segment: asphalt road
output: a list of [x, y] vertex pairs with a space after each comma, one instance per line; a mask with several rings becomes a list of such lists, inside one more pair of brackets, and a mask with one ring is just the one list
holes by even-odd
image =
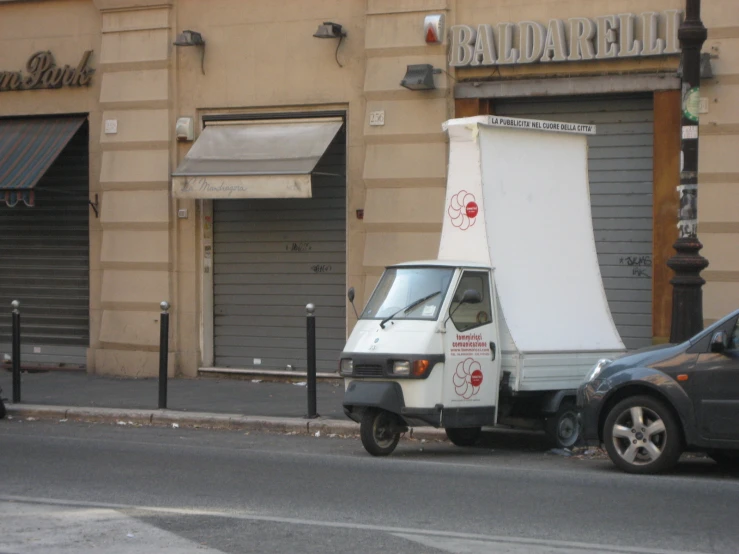
[[705, 459], [684, 461], [673, 476], [637, 477], [616, 472], [608, 461], [565, 458], [545, 453], [534, 436], [492, 435], [481, 448], [463, 449], [439, 442], [402, 441], [395, 454], [387, 459], [370, 458], [354, 438], [288, 436], [222, 431], [0, 420], [0, 553], [139, 553], [352, 552], [560, 554], [602, 552], [656, 553], [673, 552], [732, 553], [739, 552], [739, 473], [727, 474]]

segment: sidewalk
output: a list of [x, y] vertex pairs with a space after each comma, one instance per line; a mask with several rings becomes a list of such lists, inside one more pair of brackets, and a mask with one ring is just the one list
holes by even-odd
[[[307, 413], [307, 387], [284, 382], [266, 382], [263, 377], [240, 379], [208, 377], [196, 379], [168, 379], [167, 407], [171, 410], [274, 417], [304, 417]], [[126, 379], [89, 375], [83, 372], [68, 372], [53, 370], [45, 373], [21, 373], [21, 400], [23, 404], [138, 409], [158, 409], [158, 379]], [[342, 410], [343, 390], [343, 381], [338, 379], [330, 382], [318, 382], [317, 387], [317, 410], [320, 415], [334, 419], [346, 419]], [[12, 399], [12, 372], [0, 369], [0, 384], [5, 398]]]
[[[34, 417], [40, 419], [67, 419], [83, 421], [146, 424], [158, 424], [209, 427], [223, 427], [260, 430], [276, 429], [283, 432], [358, 434], [358, 425], [344, 416], [342, 405], [344, 387], [341, 379], [317, 383], [317, 411], [320, 418], [307, 420], [307, 389], [304, 383], [272, 382], [258, 376], [242, 379], [210, 377], [195, 379], [168, 379], [168, 410], [158, 410], [158, 379], [126, 379], [89, 375], [83, 372], [68, 372], [55, 370], [37, 373], [21, 373], [21, 403], [12, 405], [12, 372], [0, 368], [0, 387], [11, 417]], [[413, 436], [444, 438], [443, 431], [432, 429], [418, 429]]]

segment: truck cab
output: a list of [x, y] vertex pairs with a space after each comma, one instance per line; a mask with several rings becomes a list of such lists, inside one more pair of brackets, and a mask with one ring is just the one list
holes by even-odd
[[491, 268], [478, 264], [433, 261], [412, 263], [388, 267], [362, 314], [342, 354], [341, 373], [346, 378], [345, 413], [360, 423], [367, 408], [375, 407], [393, 412], [407, 425], [430, 425], [449, 428], [476, 428], [495, 424], [500, 366], [495, 298]]

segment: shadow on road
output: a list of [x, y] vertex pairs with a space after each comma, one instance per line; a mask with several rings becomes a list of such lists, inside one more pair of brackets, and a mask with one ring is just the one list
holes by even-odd
[[[698, 454], [684, 454], [677, 466], [671, 471], [657, 476], [689, 477], [692, 478], [730, 479], [735, 480], [739, 479], [739, 467], [732, 468], [720, 465], [716, 463], [708, 457]], [[608, 464], [599, 466], [593, 470], [618, 474], [624, 474], [618, 468], [609, 461]]]
[[510, 450], [536, 452], [548, 451], [551, 447], [546, 437], [543, 432], [497, 430], [483, 432], [480, 440], [476, 448], [489, 449]]

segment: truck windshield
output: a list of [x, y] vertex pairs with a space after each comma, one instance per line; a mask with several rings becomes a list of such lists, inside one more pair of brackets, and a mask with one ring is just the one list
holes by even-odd
[[392, 319], [410, 319], [435, 320], [438, 316], [439, 309], [445, 297], [454, 272], [454, 268], [426, 267], [409, 267], [405, 268], [388, 268], [383, 275], [375, 291], [361, 315], [361, 319], [377, 319], [384, 320], [392, 316]]

